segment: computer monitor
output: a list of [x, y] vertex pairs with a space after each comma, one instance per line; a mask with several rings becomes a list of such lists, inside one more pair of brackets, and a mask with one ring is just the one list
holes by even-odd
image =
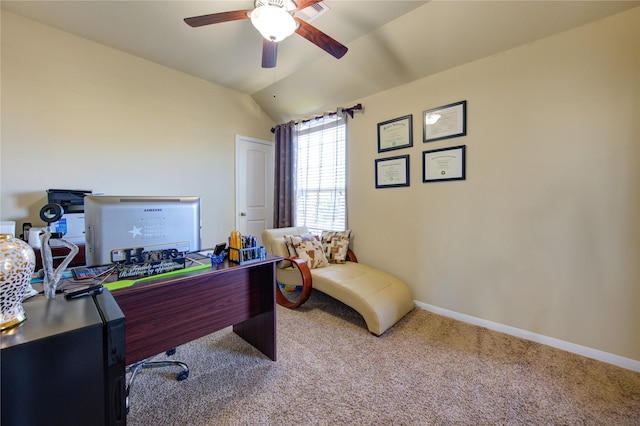
[[88, 266], [104, 265], [119, 260], [112, 258], [112, 252], [116, 250], [143, 247], [147, 250], [161, 250], [169, 248], [177, 248], [181, 251], [199, 251], [201, 247], [201, 224], [200, 197], [192, 196], [102, 196], [91, 195], [84, 198], [86, 250], [86, 262]]

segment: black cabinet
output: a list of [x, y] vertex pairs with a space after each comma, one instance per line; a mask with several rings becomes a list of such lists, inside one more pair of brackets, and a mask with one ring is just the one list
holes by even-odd
[[0, 333], [1, 397], [0, 422], [3, 426], [22, 425], [126, 425], [125, 392], [125, 328], [124, 315], [107, 289], [101, 294], [66, 301], [62, 295], [50, 300], [40, 295], [23, 303], [28, 318], [23, 324]]

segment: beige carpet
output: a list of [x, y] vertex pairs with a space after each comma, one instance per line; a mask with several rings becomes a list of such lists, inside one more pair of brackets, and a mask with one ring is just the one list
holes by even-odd
[[178, 348], [175, 358], [187, 362], [192, 370], [187, 381], [177, 382], [169, 369], [147, 370], [137, 377], [131, 396], [129, 426], [144, 425], [640, 425], [640, 374], [545, 346], [487, 330], [416, 309], [381, 337], [371, 335], [356, 312], [319, 292], [315, 292], [306, 304], [294, 311], [278, 307], [278, 362], [273, 362], [233, 333], [229, 328]]

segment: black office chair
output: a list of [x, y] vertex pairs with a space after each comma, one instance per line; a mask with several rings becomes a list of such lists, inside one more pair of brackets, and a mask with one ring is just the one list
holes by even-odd
[[[126, 412], [129, 413], [130, 405], [130, 395], [132, 386], [137, 375], [144, 369], [158, 368], [170, 366], [178, 366], [182, 369], [176, 375], [176, 381], [182, 381], [187, 379], [189, 375], [189, 369], [188, 365], [180, 361], [175, 360], [151, 361], [152, 357], [147, 359], [134, 363], [126, 367], [126, 374], [131, 374], [126, 385]], [[176, 353], [176, 348], [166, 351], [166, 355], [171, 356]]]

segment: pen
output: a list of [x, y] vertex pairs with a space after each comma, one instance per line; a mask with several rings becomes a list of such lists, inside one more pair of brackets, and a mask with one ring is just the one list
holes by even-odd
[[69, 300], [85, 296], [91, 294], [92, 292], [98, 294], [102, 292], [102, 284], [97, 284], [86, 288], [65, 293], [65, 299]]

